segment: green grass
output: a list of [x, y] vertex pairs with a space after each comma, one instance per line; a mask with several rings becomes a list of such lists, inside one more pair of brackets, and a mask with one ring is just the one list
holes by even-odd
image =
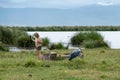
[[[67, 59], [62, 60], [50, 61], [45, 60], [41, 62], [37, 62], [37, 57], [34, 51], [23, 51], [19, 53], [5, 52], [0, 52], [0, 80], [120, 80], [120, 75], [119, 77], [120, 71], [120, 50], [104, 49], [85, 49], [84, 52], [84, 57], [83, 59], [77, 58], [73, 59], [70, 63]], [[55, 50], [58, 54], [59, 55], [66, 53], [67, 53], [71, 52], [67, 50]], [[43, 51], [43, 53], [46, 53], [50, 51], [48, 51]]]

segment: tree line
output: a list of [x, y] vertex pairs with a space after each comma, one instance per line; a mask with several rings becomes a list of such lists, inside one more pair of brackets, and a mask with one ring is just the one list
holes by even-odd
[[36, 27], [28, 26], [3, 26], [1, 25], [0, 27], [5, 27], [13, 29], [17, 29], [25, 31], [120, 31], [120, 26], [34, 26]]

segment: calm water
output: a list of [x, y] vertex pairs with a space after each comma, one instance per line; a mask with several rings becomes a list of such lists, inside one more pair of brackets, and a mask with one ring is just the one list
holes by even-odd
[[[59, 31], [61, 32], [58, 31], [56, 32], [38, 32], [42, 38], [48, 37], [50, 41], [55, 43], [59, 42], [66, 43], [67, 44], [70, 40], [70, 39], [74, 34], [79, 33], [74, 31], [74, 32], [69, 31], [71, 32]], [[112, 49], [120, 49], [120, 31], [100, 31], [97, 33], [100, 33], [103, 37], [105, 42], [106, 41]], [[26, 32], [30, 35], [33, 35], [35, 33], [33, 32]]]

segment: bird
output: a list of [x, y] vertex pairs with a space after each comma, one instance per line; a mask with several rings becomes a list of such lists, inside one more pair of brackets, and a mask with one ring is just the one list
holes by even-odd
[[69, 57], [69, 61], [70, 61], [78, 56], [82, 55], [82, 51], [79, 47], [78, 49], [72, 51], [72, 52]]

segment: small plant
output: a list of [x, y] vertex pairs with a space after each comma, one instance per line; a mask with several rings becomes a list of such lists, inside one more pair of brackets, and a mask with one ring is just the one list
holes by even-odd
[[51, 50], [56, 49], [65, 49], [65, 48], [62, 43], [56, 43], [58, 44], [52, 43], [50, 46], [50, 48]]
[[108, 77], [106, 75], [102, 75], [101, 74], [100, 78], [104, 79]]
[[104, 61], [100, 62], [104, 65], [107, 65], [106, 61]]
[[24, 66], [27, 67], [32, 67], [36, 66], [36, 63], [35, 62], [30, 60], [31, 61], [26, 62]]

